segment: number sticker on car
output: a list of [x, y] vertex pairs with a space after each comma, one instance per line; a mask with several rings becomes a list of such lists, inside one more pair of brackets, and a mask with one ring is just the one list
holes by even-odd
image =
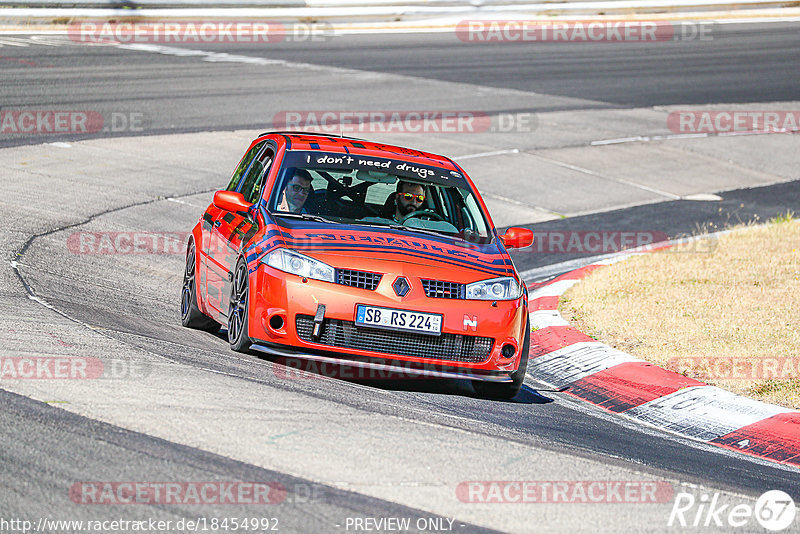
[[432, 335], [440, 335], [443, 315], [420, 312], [363, 305], [357, 305], [355, 325], [394, 330], [399, 330]]

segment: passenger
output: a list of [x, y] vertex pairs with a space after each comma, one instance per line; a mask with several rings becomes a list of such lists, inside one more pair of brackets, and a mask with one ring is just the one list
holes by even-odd
[[291, 179], [287, 184], [283, 192], [282, 199], [277, 208], [281, 211], [288, 211], [294, 213], [309, 213], [304, 207], [311, 190], [312, 177], [309, 172], [303, 169], [296, 169]]
[[403, 181], [398, 181], [395, 197], [395, 212], [394, 217], [395, 221], [399, 222], [407, 215], [411, 212], [419, 210], [425, 199], [425, 192], [422, 185]]

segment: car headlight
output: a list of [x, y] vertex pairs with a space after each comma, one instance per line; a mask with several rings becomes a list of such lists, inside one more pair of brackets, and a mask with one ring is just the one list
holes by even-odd
[[284, 248], [278, 248], [266, 254], [261, 260], [261, 262], [281, 271], [303, 277], [315, 279], [330, 282], [334, 282], [334, 268], [327, 264], [318, 260], [309, 257], [292, 250]]
[[480, 300], [513, 300], [519, 298], [522, 293], [521, 288], [514, 278], [508, 277], [502, 277], [473, 283], [466, 285], [466, 298]]

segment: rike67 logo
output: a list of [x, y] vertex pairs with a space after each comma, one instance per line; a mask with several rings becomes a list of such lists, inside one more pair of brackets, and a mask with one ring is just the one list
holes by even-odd
[[770, 531], [780, 531], [788, 528], [793, 524], [796, 514], [795, 503], [791, 496], [781, 490], [770, 490], [760, 496], [754, 506], [744, 503], [733, 505], [721, 502], [720, 493], [696, 495], [682, 492], [677, 494], [667, 523], [667, 527], [682, 527], [703, 530], [715, 527], [732, 529], [741, 527], [745, 532], [757, 527], [755, 523]]

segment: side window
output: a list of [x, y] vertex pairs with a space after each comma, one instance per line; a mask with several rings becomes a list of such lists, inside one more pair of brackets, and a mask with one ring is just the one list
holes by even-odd
[[464, 204], [461, 209], [466, 227], [482, 236], [487, 236], [489, 233], [485, 220], [481, 214], [481, 210], [472, 194], [467, 194], [464, 200]]
[[266, 141], [265, 141], [256, 145], [247, 152], [240, 162], [238, 167], [234, 172], [226, 189], [229, 191], [236, 191], [241, 181], [242, 177], [246, 174], [257, 155], [266, 147]]
[[241, 191], [246, 201], [252, 203], [256, 203], [260, 198], [264, 182], [274, 159], [273, 151], [269, 148], [265, 148], [263, 151], [257, 155], [250, 169], [245, 176]]

